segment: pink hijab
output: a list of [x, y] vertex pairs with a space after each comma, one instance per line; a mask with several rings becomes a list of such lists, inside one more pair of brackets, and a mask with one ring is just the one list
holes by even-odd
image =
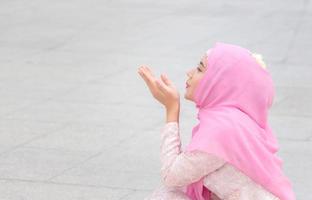
[[[197, 87], [194, 94], [194, 100], [199, 111], [197, 115], [199, 122], [192, 130], [192, 138], [185, 151], [200, 150], [218, 156], [234, 166], [276, 196], [283, 200], [294, 200], [295, 196], [290, 181], [283, 173], [282, 165], [283, 161], [276, 155], [278, 148], [277, 140], [273, 134], [268, 122], [268, 111], [272, 104], [274, 95], [274, 88], [272, 79], [268, 71], [262, 68], [251, 55], [250, 51], [244, 48], [235, 45], [217, 42], [213, 48], [209, 50], [207, 71]], [[192, 184], [188, 185], [187, 190], [188, 196], [193, 200], [209, 200], [211, 193], [207, 188], [203, 186], [203, 178]]]

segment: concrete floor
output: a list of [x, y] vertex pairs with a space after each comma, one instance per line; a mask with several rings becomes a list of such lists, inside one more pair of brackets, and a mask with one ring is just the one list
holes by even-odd
[[[312, 114], [312, 52], [312, 4], [311, 0], [245, 1], [241, 0], [227, 1], [182, 0], [176, 1], [126, 0], [87, 0], [31, 0], [1, 0], [0, 5], [0, 172], [0, 200], [107, 200], [135, 200], [142, 199], [160, 183], [159, 171], [160, 167], [159, 154], [160, 131], [165, 122], [163, 108], [153, 99], [137, 72], [139, 65], [148, 63], [154, 70], [155, 74], [166, 73], [175, 83], [183, 96], [186, 77], [185, 72], [197, 63], [205, 51], [218, 41], [237, 44], [262, 54], [275, 81], [276, 95], [270, 115], [270, 122], [280, 145], [279, 154], [284, 161], [284, 170], [293, 183], [297, 198], [302, 200], [311, 199], [312, 177], [312, 129], [311, 124]], [[182, 98], [180, 123], [183, 146], [189, 141], [192, 127], [196, 124], [196, 110], [194, 104]]]

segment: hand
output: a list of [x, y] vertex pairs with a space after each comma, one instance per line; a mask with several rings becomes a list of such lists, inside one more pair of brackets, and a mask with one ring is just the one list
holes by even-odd
[[164, 105], [167, 110], [168, 111], [172, 112], [176, 110], [179, 110], [180, 104], [180, 99], [179, 94], [176, 88], [172, 82], [168, 77], [164, 74], [161, 75], [160, 79], [157, 79], [153, 74], [150, 68], [146, 66], [142, 66], [138, 68], [138, 72], [142, 78], [143, 78], [154, 98]]

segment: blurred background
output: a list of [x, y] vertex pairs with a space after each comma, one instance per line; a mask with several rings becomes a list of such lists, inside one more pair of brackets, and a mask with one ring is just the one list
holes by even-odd
[[53, 0], [0, 0], [0, 199], [7, 200], [67, 200], [71, 199], [88, 200], [135, 200], [142, 199], [160, 184], [160, 162], [159, 158], [160, 140], [160, 132], [165, 123], [165, 115], [163, 107], [154, 100], [137, 72], [137, 68], [143, 64], [149, 65], [157, 76], [165, 72], [181, 91], [181, 102], [180, 131], [184, 147], [190, 139], [192, 127], [197, 123], [197, 111], [193, 103], [183, 98], [187, 70], [195, 66], [207, 49], [211, 47], [217, 42], [233, 43], [262, 54], [275, 83], [276, 94], [269, 118], [274, 132], [280, 145], [279, 155], [283, 160], [284, 171], [292, 182], [298, 200], [312, 199], [311, 189], [312, 185], [312, 129], [311, 124], [312, 114], [312, 39], [312, 0], [245, 1], [241, 0], [227, 1], [181, 0], [177, 1], [123, 0]]

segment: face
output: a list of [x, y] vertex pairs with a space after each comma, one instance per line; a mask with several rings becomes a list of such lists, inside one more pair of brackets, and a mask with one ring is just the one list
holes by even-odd
[[198, 64], [198, 65], [191, 69], [187, 72], [187, 76], [188, 78], [186, 82], [186, 89], [185, 93], [184, 98], [191, 101], [194, 101], [194, 97], [193, 99], [195, 89], [200, 81], [203, 77], [207, 68], [207, 55], [205, 54], [202, 58]]

